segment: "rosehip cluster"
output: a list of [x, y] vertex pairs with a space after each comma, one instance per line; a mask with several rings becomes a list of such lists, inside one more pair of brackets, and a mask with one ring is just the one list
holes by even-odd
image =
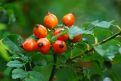
[[[48, 13], [44, 18], [44, 26], [39, 24], [36, 25], [33, 30], [33, 33], [36, 38], [38, 38], [38, 39], [36, 42], [33, 38], [29, 38], [24, 41], [22, 45], [22, 46], [25, 51], [29, 51], [29, 52], [37, 50], [41, 52], [43, 54], [47, 54], [49, 51], [51, 47], [51, 45], [53, 49], [56, 54], [61, 54], [66, 51], [67, 47], [65, 41], [69, 39], [69, 37], [67, 33], [63, 35], [58, 36], [63, 30], [64, 32], [64, 28], [57, 28], [53, 34], [55, 36], [57, 36], [57, 38], [54, 42], [54, 44], [51, 44], [48, 38], [46, 37], [48, 33], [47, 28], [51, 29], [55, 29], [53, 28], [57, 27], [58, 23], [58, 19], [57, 18], [54, 14], [50, 13]], [[65, 14], [67, 15], [63, 16], [62, 21], [63, 25], [64, 25], [70, 28], [74, 23], [75, 19], [74, 15], [72, 13], [68, 13], [70, 14]], [[71, 41], [74, 43], [80, 40], [81, 40], [82, 36], [83, 35], [77, 35], [79, 36], [75, 36]]]

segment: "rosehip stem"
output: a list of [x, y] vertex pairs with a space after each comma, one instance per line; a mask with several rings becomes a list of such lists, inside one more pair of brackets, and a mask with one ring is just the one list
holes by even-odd
[[36, 24], [35, 27], [38, 28], [39, 24]]
[[49, 11], [48, 11], [47, 15], [48, 13], [48, 15], [52, 13]]
[[[95, 45], [93, 46], [99, 46], [97, 45], [103, 44], [109, 41], [110, 40], [114, 39], [115, 38], [119, 35], [121, 35], [121, 31], [118, 32], [111, 36], [103, 40]], [[72, 58], [71, 57], [71, 61], [77, 58], [81, 57], [81, 55], [86, 54], [90, 52], [94, 51], [94, 47], [91, 48], [87, 50], [86, 50], [79, 55]]]
[[49, 80], [49, 81], [53, 81], [53, 78], [55, 74], [56, 70], [56, 66], [57, 58], [56, 54], [53, 54], [53, 66]]

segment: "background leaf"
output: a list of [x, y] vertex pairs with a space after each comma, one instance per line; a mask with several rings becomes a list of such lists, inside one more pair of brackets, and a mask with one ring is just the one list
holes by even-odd
[[93, 31], [95, 37], [97, 38], [98, 42], [99, 42], [103, 40], [108, 37], [110, 37], [113, 33], [109, 30], [99, 28], [95, 28]]
[[111, 26], [114, 21], [108, 21], [110, 22], [104, 21], [99, 22], [97, 19], [97, 21], [93, 21], [91, 24], [97, 27], [108, 28]]
[[1, 39], [0, 41], [0, 53], [1, 57], [5, 59], [7, 61], [11, 60], [10, 59], [10, 56], [7, 51], [8, 51], [8, 48], [6, 48]]
[[106, 46], [108, 47], [106, 49], [104, 46], [100, 45], [95, 47], [96, 52], [99, 52], [97, 53], [104, 57], [106, 57], [112, 60], [115, 56], [115, 54], [118, 54], [118, 49], [119, 47], [115, 45]]
[[45, 78], [44, 77], [41, 73], [34, 71], [30, 71], [29, 73], [28, 71], [28, 76], [23, 80], [26, 81], [47, 81], [43, 79]]
[[21, 62], [17, 60], [13, 60], [15, 61], [9, 61], [7, 64], [7, 66], [11, 67], [15, 67], [19, 68], [24, 66], [25, 65]]
[[82, 30], [78, 27], [76, 26], [74, 26], [70, 28], [68, 34], [69, 34], [69, 38], [72, 39], [77, 35], [82, 34]]
[[[36, 66], [34, 67], [34, 71], [36, 71], [40, 73], [42, 76], [43, 74], [43, 80], [41, 81], [48, 81], [51, 73], [52, 67], [52, 65], [49, 65], [45, 66]], [[38, 79], [38, 81], [39, 81], [39, 80]]]
[[10, 49], [8, 50], [14, 54], [17, 54], [22, 53], [21, 44], [23, 40], [21, 37], [22, 36], [16, 35], [9, 35], [7, 36], [2, 40], [3, 42], [6, 46], [7, 47]]
[[18, 79], [18, 78], [22, 79], [26, 77], [27, 76], [27, 72], [26, 72], [22, 69], [14, 69], [12, 72], [12, 78], [14, 79]]
[[68, 67], [70, 68], [63, 68], [58, 70], [56, 74], [56, 80], [54, 81], [78, 81], [79, 79], [79, 77], [75, 72], [73, 67], [73, 71], [72, 68]]

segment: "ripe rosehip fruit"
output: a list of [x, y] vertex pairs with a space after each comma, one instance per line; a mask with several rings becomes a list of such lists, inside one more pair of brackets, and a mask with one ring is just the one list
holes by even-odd
[[46, 38], [41, 38], [37, 41], [38, 45], [38, 49], [41, 53], [46, 54], [49, 52], [50, 48], [51, 45], [49, 40]]
[[58, 20], [56, 16], [54, 14], [50, 13], [47, 13], [49, 14], [45, 16], [44, 19], [44, 25], [49, 28], [51, 29], [55, 28], [58, 24]]
[[[65, 35], [59, 36], [57, 38], [57, 40], [61, 40], [64, 41], [68, 40], [69, 37], [68, 34], [63, 34]], [[54, 36], [59, 35], [64, 29], [65, 28], [59, 28], [54, 32]]]
[[64, 52], [65, 52], [66, 48], [66, 43], [65, 42], [60, 40], [56, 40], [53, 45], [54, 52], [58, 54], [60, 54]]
[[75, 43], [79, 41], [82, 40], [82, 34], [80, 34], [76, 36], [71, 40], [74, 44]]
[[42, 38], [46, 37], [47, 33], [47, 29], [42, 25], [37, 24], [36, 27], [34, 27], [33, 31], [34, 35], [38, 38]]
[[38, 47], [38, 46], [37, 42], [33, 39], [29, 38], [30, 39], [26, 39], [23, 43], [22, 46], [24, 50], [29, 51], [35, 51]]
[[71, 13], [64, 15], [62, 19], [63, 24], [69, 27], [73, 25], [75, 21], [75, 18], [73, 14]]

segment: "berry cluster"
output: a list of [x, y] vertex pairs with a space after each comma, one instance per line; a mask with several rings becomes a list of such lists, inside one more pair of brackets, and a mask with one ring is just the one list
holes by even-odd
[[[63, 35], [60, 35], [61, 32], [64, 31], [64, 28], [57, 28], [54, 33], [53, 34], [53, 35], [58, 37], [57, 38], [54, 42], [55, 43], [51, 45], [51, 44], [48, 38], [46, 37], [48, 33], [47, 28], [51, 29], [50, 30], [55, 28], [56, 27], [57, 27], [58, 23], [58, 19], [54, 14], [50, 13], [48, 13], [44, 18], [44, 26], [39, 24], [36, 25], [33, 30], [34, 36], [38, 38], [38, 39], [36, 42], [34, 39], [30, 38], [26, 39], [23, 43], [22, 45], [24, 50], [26, 51], [30, 51], [28, 52], [38, 50], [43, 54], [47, 54], [49, 51], [51, 47], [52, 46], [55, 53], [58, 54], [62, 54], [67, 48], [65, 41], [69, 39], [69, 37], [67, 33]], [[62, 21], [63, 25], [64, 25], [70, 28], [74, 23], [75, 19], [74, 15], [71, 13], [64, 15], [62, 19]], [[71, 41], [74, 43], [80, 40], [81, 40], [82, 36], [81, 34], [79, 35], [74, 37]]]

